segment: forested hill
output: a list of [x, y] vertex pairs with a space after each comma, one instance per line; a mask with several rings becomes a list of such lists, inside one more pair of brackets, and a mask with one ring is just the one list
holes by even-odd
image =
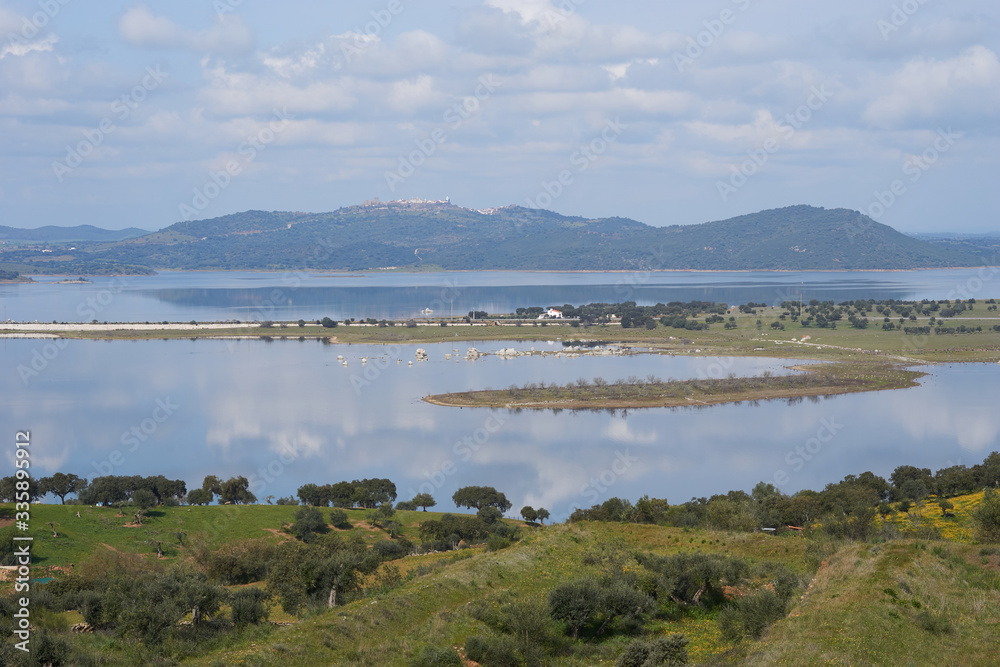
[[800, 206], [770, 210], [721, 221], [682, 226], [654, 227], [624, 218], [590, 219], [513, 206], [479, 212], [442, 202], [375, 203], [320, 214], [252, 211], [212, 219], [177, 223], [156, 233], [86, 249], [91, 261], [176, 269], [301, 269], [362, 270], [381, 267], [436, 268], [451, 270], [848, 270], [932, 268], [982, 265], [976, 253], [911, 238], [854, 211]]

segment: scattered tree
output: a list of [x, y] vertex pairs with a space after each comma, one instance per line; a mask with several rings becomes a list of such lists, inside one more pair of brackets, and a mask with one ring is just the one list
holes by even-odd
[[491, 487], [468, 486], [459, 489], [452, 497], [457, 507], [463, 507], [480, 510], [485, 507], [490, 506], [497, 508], [502, 513], [508, 512], [512, 505], [504, 494]]
[[58, 472], [49, 477], [44, 477], [39, 480], [39, 491], [43, 494], [51, 493], [60, 498], [61, 503], [65, 505], [65, 497], [70, 494], [78, 492], [87, 486], [87, 480], [79, 478], [76, 474], [66, 474]]
[[412, 502], [414, 506], [422, 508], [425, 513], [428, 507], [432, 507], [436, 505], [435, 499], [428, 493], [419, 493], [414, 496]]

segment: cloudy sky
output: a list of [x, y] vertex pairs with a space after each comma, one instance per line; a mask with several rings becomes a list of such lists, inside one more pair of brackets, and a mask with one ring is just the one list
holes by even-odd
[[213, 217], [247, 209], [325, 211], [374, 198], [451, 198], [455, 204], [479, 209], [515, 203], [591, 217], [626, 216], [654, 225], [697, 223], [797, 203], [862, 210], [904, 231], [989, 231], [997, 228], [996, 182], [1000, 171], [1000, 9], [994, 0], [849, 0], [833, 3], [749, 0], [613, 2], [593, 0], [367, 0], [339, 1], [179, 0], [141, 3], [119, 0], [0, 0], [0, 224], [25, 227], [79, 224], [156, 229], [185, 218]]

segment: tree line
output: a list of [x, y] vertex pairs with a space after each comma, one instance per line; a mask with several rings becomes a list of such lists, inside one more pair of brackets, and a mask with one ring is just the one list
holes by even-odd
[[[782, 493], [771, 483], [759, 482], [750, 493], [740, 490], [698, 498], [676, 505], [669, 505], [666, 500], [644, 496], [634, 503], [626, 499], [610, 498], [601, 504], [575, 510], [569, 518], [570, 523], [584, 520], [665, 524], [680, 527], [712, 528], [722, 530], [751, 531], [763, 528], [780, 529], [790, 526], [803, 527], [819, 522], [824, 532], [836, 537], [867, 540], [878, 528], [877, 517], [887, 518], [897, 513], [907, 514], [916, 503], [934, 494], [944, 517], [952, 515], [953, 504], [947, 498], [987, 489], [986, 497], [974, 516], [980, 534], [988, 541], [997, 541], [989, 535], [1000, 536], [1000, 494], [995, 491], [1000, 485], [1000, 453], [992, 452], [982, 463], [971, 466], [954, 465], [935, 471], [910, 465], [897, 466], [887, 480], [869, 471], [829, 484], [821, 491], [803, 490], [790, 495]], [[935, 537], [932, 526], [923, 526], [928, 538]]]

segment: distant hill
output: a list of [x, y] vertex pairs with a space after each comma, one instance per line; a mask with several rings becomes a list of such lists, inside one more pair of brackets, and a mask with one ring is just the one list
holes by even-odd
[[53, 243], [83, 241], [95, 241], [112, 242], [149, 234], [149, 231], [137, 228], [130, 228], [122, 230], [108, 230], [88, 225], [81, 225], [73, 227], [62, 227], [49, 225], [34, 229], [25, 229], [0, 226], [0, 240], [9, 241], [32, 242], [49, 242]]
[[303, 213], [251, 211], [212, 219], [177, 223], [152, 234], [80, 249], [89, 262], [194, 270], [304, 269], [361, 270], [383, 267], [418, 269], [475, 270], [860, 270], [934, 268], [982, 265], [981, 254], [966, 246], [933, 243], [906, 236], [853, 210], [798, 206], [769, 210], [716, 222], [682, 226], [655, 227], [625, 218], [591, 219], [514, 206], [478, 211], [442, 202], [370, 202], [327, 213]]

